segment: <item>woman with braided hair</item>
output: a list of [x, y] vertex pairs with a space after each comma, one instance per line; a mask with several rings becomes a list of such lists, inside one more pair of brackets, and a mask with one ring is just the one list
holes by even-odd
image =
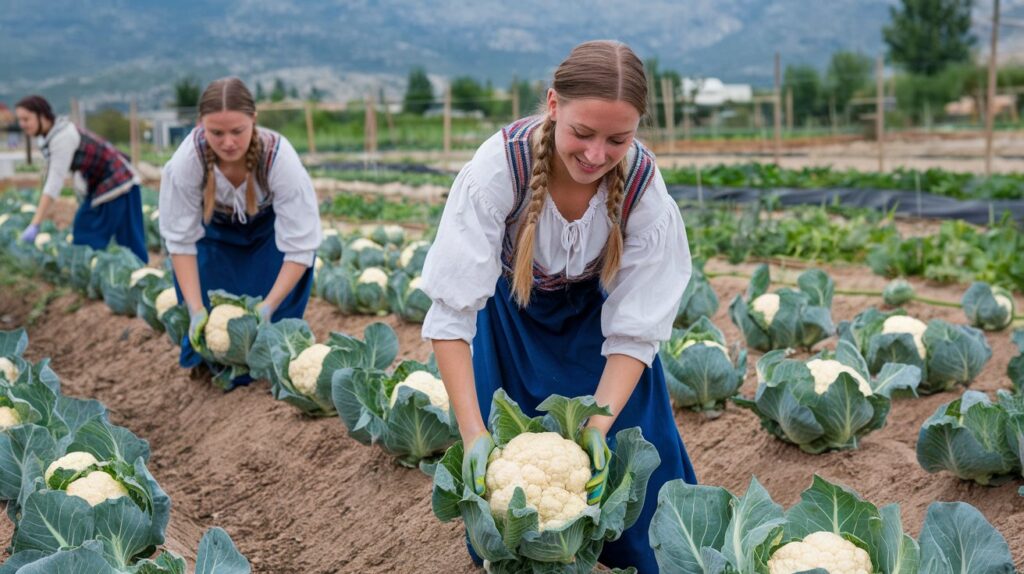
[[148, 262], [139, 178], [127, 158], [109, 142], [82, 128], [76, 126], [63, 116], [56, 116], [47, 100], [40, 95], [30, 95], [16, 103], [15, 113], [22, 131], [29, 137], [36, 137], [47, 164], [41, 198], [32, 220], [21, 236], [22, 241], [30, 242], [34, 240], [53, 203], [59, 196], [67, 176], [75, 173], [76, 190], [80, 203], [72, 225], [73, 244], [87, 245], [95, 249], [106, 249], [112, 240], [131, 250], [144, 262]]
[[541, 115], [514, 122], [484, 143], [454, 181], [434, 243], [426, 259], [421, 287], [433, 301], [421, 332], [431, 343], [466, 446], [463, 479], [483, 495], [487, 460], [494, 444], [485, 427], [493, 393], [500, 387], [532, 417], [538, 405], [550, 395], [592, 395], [613, 414], [589, 419], [579, 441], [591, 457], [593, 476], [587, 487], [589, 504], [602, 500], [609, 467], [609, 444], [618, 430], [638, 426], [660, 453], [661, 463], [650, 480], [641, 518], [617, 540], [605, 545], [600, 561], [611, 567], [635, 566], [644, 574], [659, 572], [647, 535], [662, 484], [678, 477], [695, 484], [696, 478], [675, 424], [657, 349], [670, 335], [676, 308], [691, 274], [691, 264], [684, 224], [650, 153], [634, 137], [646, 108], [647, 84], [642, 63], [625, 44], [599, 40], [578, 45], [556, 71]]
[[[314, 257], [321, 240], [318, 201], [310, 178], [292, 145], [281, 135], [264, 128], [257, 128], [255, 102], [249, 90], [239, 78], [223, 78], [210, 83], [199, 100], [199, 122], [164, 168], [159, 196], [160, 230], [172, 259], [179, 299], [187, 304], [191, 318], [188, 337], [182, 342], [180, 362], [183, 367], [195, 367], [202, 361], [192, 344], [207, 319], [208, 290], [223, 289], [233, 294], [264, 297], [260, 307], [262, 321], [303, 317], [312, 287]], [[246, 376], [233, 382], [244, 385], [251, 380]]]

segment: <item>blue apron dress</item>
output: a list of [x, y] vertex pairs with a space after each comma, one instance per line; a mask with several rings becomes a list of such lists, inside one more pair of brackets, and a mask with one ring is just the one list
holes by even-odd
[[[497, 283], [495, 294], [477, 316], [477, 333], [473, 342], [473, 367], [482, 419], [488, 420], [493, 392], [502, 387], [528, 416], [538, 416], [537, 406], [552, 393], [570, 397], [595, 394], [607, 359], [600, 353], [604, 340], [601, 325], [601, 312], [606, 296], [598, 281], [602, 257], [592, 262], [578, 279], [544, 275], [536, 265], [530, 304], [522, 309], [513, 299], [510, 283], [513, 250], [511, 233], [506, 232], [502, 255], [504, 271]], [[660, 571], [649, 543], [649, 526], [657, 505], [657, 496], [664, 483], [679, 478], [696, 485], [696, 477], [675, 422], [660, 359], [656, 356], [650, 368], [645, 368], [634, 391], [607, 436], [610, 449], [615, 450], [615, 435], [619, 430], [639, 426], [645, 438], [655, 446], [662, 460], [648, 484], [644, 507], [636, 523], [616, 541], [606, 543], [599, 560], [608, 567], [637, 567], [639, 574], [656, 574]], [[540, 122], [529, 118], [504, 129], [516, 193], [516, 207], [505, 224], [508, 230], [526, 205], [529, 176], [529, 134]], [[654, 159], [637, 141], [632, 163], [627, 173], [626, 194], [622, 211], [622, 229], [630, 212], [653, 177]], [[475, 561], [480, 561], [469, 547]]]
[[[243, 224], [218, 211], [205, 227], [205, 236], [196, 243], [198, 269], [204, 307], [209, 308], [208, 290], [222, 289], [232, 294], [265, 297], [273, 287], [284, 261], [284, 254], [276, 246], [274, 226], [275, 216], [272, 205], [267, 207]], [[272, 321], [288, 318], [303, 318], [313, 285], [313, 269], [308, 267], [301, 279], [273, 313]], [[198, 366], [203, 359], [193, 348], [186, 333], [182, 341], [179, 361], [181, 366], [188, 368]], [[236, 385], [251, 382], [247, 375], [232, 381]], [[175, 286], [179, 301], [184, 301], [176, 279]]]
[[113, 199], [95, 206], [87, 199], [82, 201], [75, 215], [72, 228], [73, 244], [89, 246], [97, 250], [107, 249], [112, 238], [117, 244], [129, 249], [144, 263], [148, 262], [148, 252], [146, 246], [141, 194], [139, 186], [134, 184], [129, 191]]

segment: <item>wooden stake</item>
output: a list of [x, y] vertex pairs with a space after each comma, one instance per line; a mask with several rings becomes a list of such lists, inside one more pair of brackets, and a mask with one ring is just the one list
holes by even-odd
[[137, 103], [137, 98], [133, 97], [130, 104], [130, 152], [132, 164], [137, 166], [141, 159], [140, 146], [140, 134], [138, 114]]
[[781, 62], [779, 52], [776, 51], [774, 65], [774, 92], [773, 96], [774, 112], [774, 137], [773, 152], [774, 162], [779, 166], [781, 158]]
[[315, 136], [315, 131], [313, 114], [315, 102], [307, 102], [305, 106], [305, 119], [307, 135], [307, 149], [309, 154], [317, 154]]
[[876, 136], [878, 152], [878, 172], [884, 172], [885, 161], [884, 138], [885, 123], [884, 122], [884, 84], [883, 69], [884, 65], [882, 56], [878, 56], [876, 62]]
[[985, 175], [990, 177], [993, 151], [993, 129], [996, 112], [996, 105], [995, 101], [997, 85], [997, 51], [1000, 15], [1000, 0], [994, 0], [993, 13], [993, 20], [991, 36], [991, 43], [988, 74], [988, 87], [985, 124], [985, 135], [986, 139], [985, 152]]

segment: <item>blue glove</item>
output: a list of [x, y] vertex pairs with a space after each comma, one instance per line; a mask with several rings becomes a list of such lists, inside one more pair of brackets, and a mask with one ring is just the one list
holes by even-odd
[[30, 224], [23, 232], [20, 238], [22, 242], [29, 243], [33, 242], [37, 236], [40, 230], [40, 226], [37, 224]]
[[580, 445], [589, 455], [592, 466], [592, 478], [587, 482], [586, 487], [588, 495], [587, 500], [588, 505], [599, 504], [603, 498], [610, 468], [609, 462], [611, 454], [604, 435], [597, 428], [585, 428], [581, 437]]
[[489, 432], [485, 431], [475, 438], [465, 449], [462, 466], [463, 482], [468, 486], [479, 496], [483, 496], [486, 490], [485, 480], [487, 464], [491, 451], [496, 447]]
[[207, 322], [208, 318], [208, 313], [205, 308], [194, 311], [190, 309], [190, 321], [188, 334], [189, 340], [193, 348], [197, 350], [199, 349], [200, 338]]

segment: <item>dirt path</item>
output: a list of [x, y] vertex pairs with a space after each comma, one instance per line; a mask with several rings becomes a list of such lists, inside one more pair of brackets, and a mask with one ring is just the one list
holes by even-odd
[[[203, 530], [214, 525], [224, 526], [253, 564], [255, 573], [397, 572], [458, 573], [475, 571], [465, 552], [460, 524], [439, 524], [429, 509], [430, 479], [418, 471], [401, 468], [379, 450], [351, 441], [338, 418], [311, 420], [271, 398], [265, 381], [225, 394], [212, 388], [205, 378], [194, 379], [177, 366], [175, 349], [164, 335], [153, 334], [141, 320], [113, 316], [102, 303], [88, 302], [75, 312], [66, 312], [77, 296], [57, 298], [29, 330], [31, 358], [51, 357], [68, 395], [97, 398], [109, 406], [112, 419], [151, 441], [152, 471], [174, 501], [168, 546], [192, 558]], [[676, 420], [701, 481], [741, 493], [755, 474], [779, 504], [792, 505], [816, 473], [851, 487], [877, 505], [899, 502], [905, 527], [916, 536], [930, 501], [962, 500], [977, 506], [1008, 540], [1018, 566], [1024, 569], [1024, 503], [1017, 493], [1020, 481], [997, 487], [982, 487], [945, 474], [929, 475], [918, 466], [914, 452], [918, 428], [941, 404], [955, 399], [956, 393], [896, 401], [887, 427], [865, 438], [859, 450], [811, 456], [768, 435], [752, 413], [732, 407], [716, 421], [694, 413], [677, 411]], [[989, 392], [1010, 386], [1004, 371], [1015, 350], [1006, 332], [987, 335], [995, 354], [972, 388]], [[312, 300], [307, 318], [320, 338], [333, 329], [359, 335], [372, 318], [346, 316], [322, 301]], [[711, 280], [722, 304], [713, 320], [732, 344], [743, 342], [727, 315], [728, 302], [747, 287], [744, 279], [720, 277]], [[0, 296], [0, 315], [6, 328], [25, 320], [33, 295], [18, 291]], [[886, 281], [860, 268], [837, 268], [831, 271], [837, 284], [847, 289], [881, 289]], [[419, 340], [419, 327], [386, 319], [399, 332], [402, 358], [426, 359], [430, 348]], [[836, 296], [834, 320], [851, 319], [861, 309], [881, 302], [869, 297]], [[936, 317], [963, 323], [962, 311], [911, 303], [907, 311], [924, 320]], [[922, 295], [958, 302], [963, 288], [915, 283]], [[732, 266], [712, 261], [708, 270], [752, 272], [753, 265]], [[750, 357], [744, 394], [753, 394], [755, 353]], [[9, 525], [0, 525], [0, 537], [9, 535]]]

